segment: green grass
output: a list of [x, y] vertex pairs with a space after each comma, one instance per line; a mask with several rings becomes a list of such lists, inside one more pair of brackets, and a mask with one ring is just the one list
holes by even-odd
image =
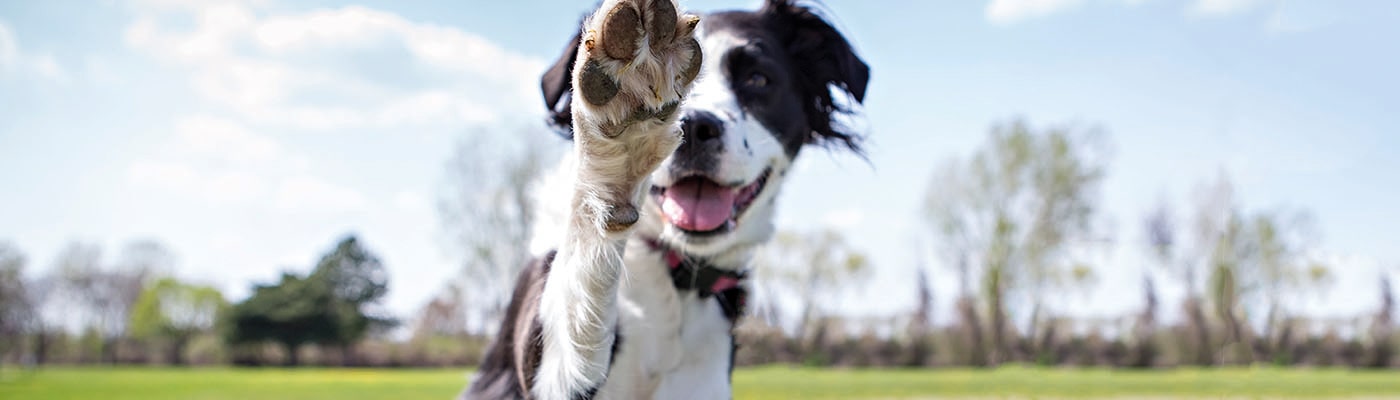
[[1089, 370], [1005, 367], [994, 370], [795, 370], [784, 367], [769, 367], [744, 371], [735, 376], [736, 398], [749, 399], [934, 398], [1212, 398], [1303, 398], [1400, 397], [1400, 373], [1389, 371], [1307, 370], [1295, 369], [1236, 369], [1214, 370], [1187, 369], [1156, 371]]
[[[798, 369], [778, 366], [739, 370], [734, 377], [736, 399], [918, 399], [941, 398], [987, 399], [1004, 398], [1157, 398], [1400, 398], [1400, 373], [1388, 371], [1257, 369], [1138, 371], [1079, 370], [1008, 367], [992, 370], [842, 370]], [[53, 399], [188, 399], [192, 400], [275, 399], [379, 400], [450, 399], [464, 386], [466, 370], [284, 369], [244, 369], [52, 368], [27, 373], [8, 367], [0, 372], [0, 399], [48, 400]]]

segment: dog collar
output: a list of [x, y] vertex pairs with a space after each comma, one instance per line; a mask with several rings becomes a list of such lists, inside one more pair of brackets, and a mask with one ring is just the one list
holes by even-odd
[[694, 290], [702, 300], [714, 295], [727, 318], [734, 322], [741, 315], [746, 304], [747, 290], [742, 284], [747, 277], [747, 271], [736, 271], [718, 268], [705, 259], [686, 255], [667, 246], [656, 240], [648, 239], [647, 243], [650, 248], [662, 253], [664, 263], [668, 269], [674, 287], [679, 291]]

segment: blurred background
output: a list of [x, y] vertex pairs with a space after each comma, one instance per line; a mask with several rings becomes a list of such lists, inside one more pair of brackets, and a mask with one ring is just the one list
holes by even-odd
[[[803, 151], [779, 199], [778, 235], [757, 262], [750, 316], [740, 327], [741, 365], [781, 363], [818, 366], [985, 366], [1009, 363], [1119, 367], [1258, 365], [1398, 367], [1393, 286], [1400, 271], [1400, 180], [1400, 51], [1400, 3], [1380, 0], [1039, 0], [828, 2], [818, 6], [841, 28], [873, 70], [861, 123], [868, 135], [866, 158], [813, 147]], [[0, 355], [6, 368], [52, 364], [473, 366], [495, 327], [529, 235], [529, 185], [569, 145], [545, 127], [538, 76], [559, 56], [591, 1], [137, 1], [0, 1]], [[693, 11], [756, 7], [758, 1], [691, 0]]]

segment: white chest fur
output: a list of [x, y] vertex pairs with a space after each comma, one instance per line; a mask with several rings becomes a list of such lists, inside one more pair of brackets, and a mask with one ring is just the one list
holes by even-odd
[[619, 311], [621, 342], [608, 379], [599, 393], [599, 398], [614, 399], [650, 398], [655, 399], [726, 399], [730, 397], [729, 374], [733, 347], [730, 322], [714, 298], [699, 298], [694, 291], [679, 292], [672, 286], [670, 275], [660, 253], [649, 248], [639, 240], [630, 240], [625, 258], [626, 271], [619, 295]]

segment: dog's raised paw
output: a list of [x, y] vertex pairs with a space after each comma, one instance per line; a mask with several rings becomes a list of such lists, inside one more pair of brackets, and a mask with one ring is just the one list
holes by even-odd
[[697, 76], [703, 58], [694, 33], [700, 18], [680, 13], [674, 0], [606, 0], [585, 24], [573, 76], [576, 95], [573, 106], [576, 145], [583, 155], [580, 161], [590, 190], [585, 194], [598, 200], [589, 215], [601, 230], [610, 233], [623, 233], [639, 220], [640, 194], [649, 174], [679, 145], [681, 133], [677, 121], [679, 107]]
[[633, 122], [630, 117], [641, 115], [671, 116], [659, 111], [684, 97], [698, 72], [702, 56], [698, 43], [692, 35], [700, 17], [678, 13], [674, 0], [608, 0], [590, 18], [585, 27], [575, 86], [581, 93], [581, 98], [607, 121], [615, 123]]

